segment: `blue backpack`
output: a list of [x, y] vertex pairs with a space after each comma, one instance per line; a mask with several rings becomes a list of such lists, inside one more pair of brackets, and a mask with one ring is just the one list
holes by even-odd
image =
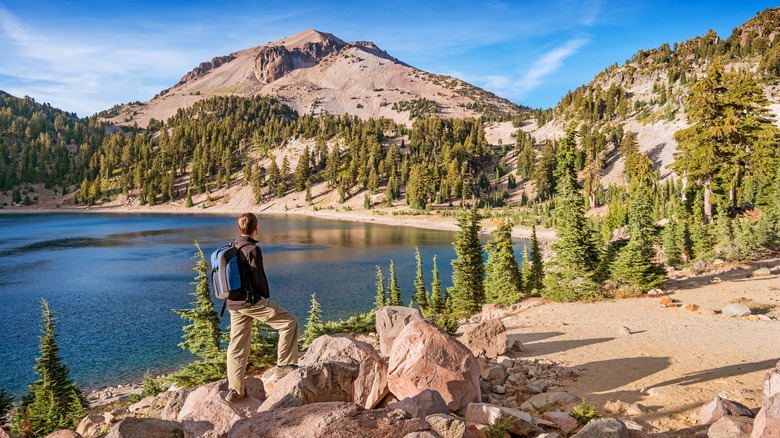
[[[245, 292], [250, 290], [250, 286], [242, 281], [242, 277], [239, 266], [239, 251], [245, 246], [237, 247], [232, 243], [222, 246], [212, 253], [211, 258], [211, 280], [215, 297], [223, 300], [228, 299], [235, 300], [245, 295]], [[225, 303], [223, 303], [222, 315], [224, 313]]]

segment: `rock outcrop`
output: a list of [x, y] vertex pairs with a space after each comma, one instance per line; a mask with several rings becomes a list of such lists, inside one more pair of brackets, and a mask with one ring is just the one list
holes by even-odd
[[357, 341], [347, 338], [324, 335], [316, 339], [310, 346], [306, 354], [300, 361], [300, 366], [311, 366], [321, 362], [341, 362], [350, 363], [357, 362], [358, 368], [358, 374], [353, 383], [354, 392], [352, 401], [359, 404], [365, 408], [372, 408], [388, 393], [387, 382], [387, 367], [372, 346], [366, 343]]
[[713, 424], [721, 418], [725, 416], [744, 416], [749, 418], [753, 418], [754, 414], [749, 408], [742, 404], [730, 400], [724, 399], [716, 395], [711, 401], [702, 406], [699, 415], [699, 424]]
[[390, 357], [394, 341], [406, 325], [414, 321], [423, 319], [422, 314], [416, 309], [400, 306], [386, 306], [376, 312], [376, 330], [379, 337], [380, 345], [380, 353], [385, 357]]
[[778, 362], [775, 368], [766, 374], [763, 385], [762, 397], [763, 405], [755, 419], [751, 436], [753, 438], [767, 438], [780, 436], [780, 362]]
[[469, 403], [478, 402], [480, 394], [479, 377], [479, 365], [470, 350], [433, 323], [424, 319], [411, 322], [405, 327], [394, 341], [389, 364], [388, 385], [391, 392], [400, 399], [413, 396], [426, 389], [439, 391], [451, 411], [463, 412]]
[[145, 418], [127, 417], [111, 428], [105, 438], [184, 438], [184, 433], [181, 424], [177, 422], [163, 420], [151, 418]]
[[495, 358], [506, 353], [508, 348], [506, 328], [500, 319], [489, 319], [466, 329], [461, 339], [464, 345], [469, 348], [476, 357], [484, 356], [490, 358]]
[[412, 418], [424, 418], [430, 415], [437, 414], [450, 414], [446, 403], [440, 394], [436, 391], [430, 389], [426, 389], [414, 396], [387, 405], [389, 409], [400, 409], [406, 411]]
[[308, 404], [326, 402], [352, 402], [355, 396], [354, 383], [359, 374], [359, 366], [356, 360], [349, 359], [350, 363], [346, 361], [336, 362], [323, 362], [308, 366], [301, 367], [292, 371], [276, 383], [272, 392], [260, 407], [260, 411], [266, 411], [289, 407], [296, 407]]

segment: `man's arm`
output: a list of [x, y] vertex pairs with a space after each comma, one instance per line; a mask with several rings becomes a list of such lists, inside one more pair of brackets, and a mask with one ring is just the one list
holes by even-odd
[[262, 253], [259, 247], [253, 244], [254, 248], [248, 252], [248, 262], [251, 273], [251, 280], [257, 293], [262, 297], [270, 297], [267, 279], [264, 270]]

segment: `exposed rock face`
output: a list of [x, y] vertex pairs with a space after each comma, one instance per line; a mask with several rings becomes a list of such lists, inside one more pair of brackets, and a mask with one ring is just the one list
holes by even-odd
[[350, 359], [351, 362], [322, 362], [309, 366], [301, 367], [289, 373], [275, 384], [273, 391], [263, 403], [259, 410], [264, 411], [288, 407], [296, 407], [312, 403], [331, 402], [339, 401], [344, 402], [352, 402], [354, 397], [354, 382], [359, 374], [359, 364], [354, 360]]
[[400, 409], [406, 411], [412, 418], [424, 418], [427, 416], [435, 414], [450, 414], [447, 405], [441, 395], [435, 390], [427, 389], [412, 397], [401, 400], [397, 402], [388, 404], [388, 409]]
[[225, 399], [227, 391], [215, 391], [210, 393], [198, 406], [196, 410], [190, 412], [180, 417], [180, 421], [187, 437], [224, 437], [236, 421], [254, 415], [260, 407], [261, 401], [251, 397], [243, 401], [235, 403], [228, 403]]
[[195, 388], [183, 388], [175, 391], [168, 391], [172, 393], [167, 402], [162, 412], [161, 417], [164, 420], [177, 420], [179, 413], [184, 405], [188, 396]]
[[387, 382], [387, 369], [382, 360], [372, 346], [366, 343], [357, 341], [347, 338], [324, 335], [316, 339], [311, 345], [305, 356], [300, 360], [300, 365], [309, 366], [325, 361], [351, 363], [356, 360], [359, 368], [358, 374], [353, 383], [354, 394], [353, 401], [366, 408], [372, 408], [388, 393]]
[[[177, 419], [180, 421], [185, 417], [194, 412], [198, 411], [205, 400], [214, 394], [228, 391], [228, 383], [226, 379], [222, 381], [214, 382], [197, 388], [190, 393], [180, 410]], [[265, 394], [262, 381], [255, 377], [245, 377], [245, 389], [251, 398], [261, 401], [265, 399]]]
[[580, 398], [573, 394], [562, 392], [551, 392], [547, 393], [542, 393], [534, 395], [521, 405], [520, 409], [529, 412], [534, 412], [535, 410], [534, 406], [539, 407], [547, 405], [554, 405], [562, 409], [558, 409], [556, 410], [568, 411], [580, 402]]
[[[87, 415], [80, 421], [76, 429], [77, 433], [84, 437], [92, 437], [100, 435], [102, 431], [105, 419], [102, 415]], [[0, 438], [4, 438], [2, 434], [0, 434]]]
[[707, 433], [707, 438], [749, 438], [753, 428], [753, 422], [751, 418], [740, 416], [723, 416], [711, 425]]
[[504, 421], [508, 418], [511, 418], [509, 432], [513, 434], [524, 436], [536, 436], [544, 431], [533, 424], [533, 418], [530, 414], [510, 408], [497, 406], [485, 403], [470, 403], [467, 408], [465, 414], [465, 420], [470, 423], [477, 423], [485, 425], [492, 425], [498, 422]]
[[389, 357], [391, 354], [394, 341], [406, 325], [414, 321], [423, 319], [422, 315], [419, 310], [401, 306], [386, 306], [376, 312], [376, 330], [380, 340], [380, 352], [382, 356]]
[[[175, 86], [181, 85], [191, 80], [197, 79], [212, 70], [236, 58], [232, 53], [229, 55], [216, 57], [209, 61], [200, 63], [198, 66], [181, 78], [179, 82]], [[161, 95], [166, 94], [163, 91]]]
[[261, 437], [268, 438], [289, 438], [296, 437], [319, 438], [329, 437], [350, 438], [371, 438], [402, 437], [413, 432], [430, 430], [428, 423], [421, 419], [411, 419], [400, 411], [383, 409], [367, 410], [354, 403], [331, 402], [327, 403], [317, 403], [299, 407], [277, 409], [259, 413], [257, 416], [237, 422], [226, 436], [230, 438]]
[[724, 399], [723, 399], [716, 395], [711, 401], [702, 406], [699, 416], [699, 424], [713, 424], [721, 418], [725, 416], [745, 416], [751, 418], [755, 417], [754, 416], [753, 412], [747, 407], [739, 403]]
[[508, 347], [506, 330], [504, 325], [500, 319], [489, 319], [472, 326], [467, 329], [461, 339], [464, 344], [471, 350], [474, 355], [478, 357], [483, 356], [491, 358], [495, 358], [506, 353]]
[[479, 377], [479, 364], [467, 348], [430, 321], [422, 319], [409, 323], [394, 341], [389, 366], [388, 384], [390, 391], [400, 399], [413, 396], [426, 389], [432, 389], [439, 392], [451, 411], [462, 412], [468, 404], [479, 401], [480, 394]]
[[630, 432], [623, 422], [617, 419], [611, 418], [597, 418], [589, 422], [573, 437], [580, 438], [630, 438]]
[[268, 84], [277, 80], [296, 69], [312, 67], [318, 62], [332, 53], [337, 52], [347, 44], [330, 34], [320, 33], [324, 37], [317, 41], [310, 41], [297, 47], [275, 46], [266, 46], [261, 49], [255, 61], [255, 76], [261, 83]]
[[181, 424], [176, 422], [149, 418], [127, 417], [115, 425], [104, 438], [183, 438], [184, 434]]
[[764, 380], [762, 395], [763, 405], [755, 419], [751, 436], [753, 438], [767, 438], [780, 436], [780, 362], [778, 362], [775, 368], [767, 373]]

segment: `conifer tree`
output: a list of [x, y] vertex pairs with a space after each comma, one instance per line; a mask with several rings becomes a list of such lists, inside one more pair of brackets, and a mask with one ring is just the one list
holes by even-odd
[[480, 227], [476, 202], [474, 202], [469, 214], [459, 217], [458, 222], [460, 229], [456, 235], [456, 240], [454, 244], [457, 258], [452, 261], [453, 271], [453, 287], [449, 289], [449, 293], [452, 297], [453, 303], [453, 311], [457, 317], [469, 316], [478, 313], [485, 301], [484, 282], [485, 271], [483, 254], [479, 236]]
[[375, 301], [375, 310], [379, 310], [386, 306], [387, 298], [387, 292], [385, 288], [384, 282], [384, 278], [380, 267], [377, 264], [377, 281], [376, 285], [377, 289]]
[[662, 237], [665, 257], [667, 266], [676, 268], [678, 266], [682, 263], [682, 251], [683, 253], [682, 245], [679, 239], [681, 233], [678, 222], [675, 220], [670, 220], [666, 225]]
[[433, 276], [433, 281], [431, 287], [430, 299], [428, 300], [429, 304], [429, 313], [436, 314], [441, 314], [445, 312], [446, 308], [446, 300], [445, 293], [442, 288], [437, 262], [437, 257], [434, 255], [433, 262], [433, 268], [432, 272]]
[[372, 205], [371, 201], [371, 197], [367, 191], [364, 197], [364, 201], [363, 205], [364, 209], [368, 210], [371, 209]]
[[56, 331], [56, 320], [54, 311], [50, 309], [47, 302], [42, 298], [42, 307], [43, 324], [41, 330], [43, 336], [39, 336], [40, 340], [40, 357], [36, 358], [37, 363], [34, 368], [39, 379], [35, 382], [29, 385], [29, 392], [23, 399], [12, 420], [12, 434], [28, 436], [43, 436], [60, 429], [73, 429], [82, 418], [77, 416], [82, 413], [87, 403], [80, 390], [71, 379], [69, 375], [69, 370], [60, 357], [58, 344], [56, 338], [60, 335]]
[[417, 275], [414, 283], [416, 291], [412, 298], [414, 303], [419, 307], [422, 312], [427, 312], [429, 305], [427, 292], [423, 274], [423, 267], [421, 258], [419, 248], [416, 248]]
[[665, 271], [654, 263], [655, 253], [653, 246], [655, 240], [652, 216], [652, 198], [655, 178], [652, 172], [652, 164], [645, 154], [637, 158], [634, 169], [635, 173], [632, 185], [632, 198], [630, 209], [629, 229], [630, 237], [628, 244], [620, 253], [614, 267], [611, 271], [613, 280], [620, 284], [625, 284], [630, 288], [638, 292], [644, 292], [662, 286], [665, 282]]
[[189, 294], [196, 298], [190, 304], [194, 307], [187, 309], [174, 309], [173, 311], [192, 323], [182, 328], [185, 333], [182, 337], [184, 341], [177, 345], [206, 361], [212, 361], [221, 357], [220, 334], [220, 319], [212, 301], [208, 277], [208, 267], [205, 256], [197, 242], [194, 242], [197, 250], [192, 258], [196, 260], [196, 265], [194, 269], [197, 273], [192, 284], [196, 286], [196, 290]]
[[309, 179], [310, 173], [309, 162], [310, 164], [310, 155], [308, 146], [306, 146], [300, 158], [296, 167], [294, 178], [295, 190], [299, 192], [304, 190]]
[[189, 187], [187, 188], [186, 201], [185, 206], [188, 207], [188, 208], [193, 206], [192, 196], [191, 195], [191, 191]]
[[544, 269], [541, 250], [536, 233], [535, 225], [532, 226], [531, 245], [530, 251], [531, 261], [531, 267], [524, 279], [525, 283], [524, 285], [526, 294], [537, 294], [541, 293], [543, 289]]
[[387, 305], [390, 306], [403, 306], [401, 296], [401, 292], [399, 288], [395, 271], [394, 263], [391, 259], [390, 268], [389, 298]]
[[549, 141], [546, 143], [539, 161], [534, 171], [533, 178], [536, 182], [537, 198], [541, 200], [546, 200], [552, 195], [555, 187], [555, 179], [554, 172], [557, 166], [556, 149], [554, 142]]
[[322, 334], [321, 309], [320, 305], [316, 299], [316, 293], [311, 294], [311, 305], [304, 333], [304, 345], [307, 346], [311, 344], [316, 338]]
[[527, 244], [524, 244], [523, 249], [521, 266], [520, 270], [521, 278], [521, 289], [524, 294], [528, 295], [527, 289], [527, 285], [530, 275], [531, 268], [530, 257], [529, 249]]
[[0, 423], [4, 419], [7, 414], [12, 411], [13, 406], [14, 398], [5, 388], [4, 383], [0, 388]]
[[513, 225], [508, 219], [493, 231], [494, 239], [486, 245], [488, 259], [486, 264], [485, 293], [487, 302], [500, 304], [505, 306], [513, 303], [520, 299], [523, 295], [521, 274], [513, 251], [511, 233]]

